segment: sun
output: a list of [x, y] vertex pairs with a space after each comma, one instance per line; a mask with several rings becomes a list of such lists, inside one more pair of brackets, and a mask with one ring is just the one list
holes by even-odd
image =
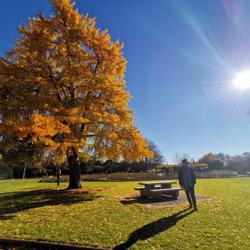
[[233, 84], [235, 88], [243, 90], [250, 89], [250, 70], [246, 70], [242, 71], [236, 74], [232, 82], [232, 84]]

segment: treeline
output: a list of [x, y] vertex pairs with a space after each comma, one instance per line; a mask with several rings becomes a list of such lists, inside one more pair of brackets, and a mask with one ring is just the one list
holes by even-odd
[[[59, 168], [62, 175], [69, 175], [70, 171], [67, 161], [63, 164], [56, 164], [50, 161], [46, 161], [48, 162], [43, 164], [37, 164], [43, 160], [39, 155], [32, 152], [25, 147], [24, 149], [16, 151], [10, 151], [7, 153], [2, 152], [2, 158], [0, 161], [0, 178], [21, 178], [25, 177], [29, 178], [36, 177], [41, 177], [47, 175], [55, 175]], [[146, 172], [154, 168], [158, 165], [164, 163], [165, 159], [156, 145], [152, 141], [146, 140], [148, 141], [149, 149], [154, 152], [154, 156], [151, 158], [143, 158], [139, 162], [111, 161], [113, 160], [100, 161], [92, 157], [84, 158], [86, 157], [79, 157], [78, 163], [81, 171], [81, 175], [101, 173], [110, 174], [108, 173], [125, 172], [131, 173], [140, 172]]]
[[235, 171], [239, 173], [237, 174], [246, 174], [250, 172], [250, 152], [246, 152], [240, 155], [236, 155], [232, 156], [233, 155], [225, 154], [221, 153], [217, 154], [210, 153], [203, 156], [198, 162], [201, 163], [205, 163], [209, 166], [205, 170], [205, 171], [214, 170], [222, 170]]
[[[123, 161], [121, 162], [114, 162], [109, 160], [104, 162], [97, 161], [79, 162], [81, 173], [81, 175], [102, 173], [107, 174], [120, 172], [135, 173], [143, 172], [147, 172], [155, 168], [159, 164], [145, 161], [128, 163]], [[60, 169], [62, 175], [69, 175], [69, 168], [67, 164], [57, 165], [50, 163], [45, 164], [44, 166], [39, 168], [35, 167], [25, 167], [25, 164], [15, 164], [7, 166], [6, 164], [2, 163], [0, 165], [0, 178], [21, 178], [25, 177], [29, 178], [36, 177], [40, 177], [48, 175], [56, 175], [57, 170]]]
[[[105, 173], [106, 174], [121, 172], [135, 173], [142, 172], [147, 172], [155, 168], [158, 164], [159, 163], [146, 162], [148, 161], [133, 162], [129, 163], [124, 161], [119, 162], [115, 162], [111, 160], [108, 160], [104, 162], [96, 161], [80, 162], [80, 167], [81, 173], [82, 175], [89, 174]], [[48, 164], [45, 168], [47, 173], [52, 175], [56, 173], [56, 169], [59, 167], [61, 169], [62, 175], [67, 175], [69, 172], [68, 166], [66, 165], [57, 166], [53, 164]]]
[[[156, 173], [173, 174], [177, 171], [177, 167], [180, 162], [181, 156], [177, 163], [172, 165], [168, 164], [165, 164], [165, 160], [159, 150], [153, 142], [149, 142], [150, 147], [154, 150], [155, 156], [150, 159], [143, 159], [139, 162], [127, 162], [123, 161], [117, 162], [109, 160], [102, 162], [92, 158], [87, 159], [81, 158], [79, 160], [79, 164], [82, 175], [97, 174], [108, 174], [121, 172], [128, 173], [142, 173], [149, 172]], [[21, 178], [26, 177], [28, 178], [55, 175], [58, 169], [60, 169], [62, 175], [69, 175], [69, 168], [66, 161], [64, 164], [58, 165], [48, 162], [42, 165], [35, 165], [30, 161], [30, 157], [25, 159], [22, 154], [18, 157], [13, 153], [0, 161], [0, 178]], [[205, 174], [214, 170], [234, 171], [241, 175], [249, 174], [250, 170], [250, 152], [246, 152], [242, 154], [233, 156], [221, 153], [217, 154], [210, 153], [206, 154], [194, 163], [190, 160], [191, 164], [197, 172], [202, 172]]]

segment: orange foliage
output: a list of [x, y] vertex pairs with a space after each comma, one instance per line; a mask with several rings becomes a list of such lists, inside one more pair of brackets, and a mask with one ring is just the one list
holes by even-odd
[[214, 157], [212, 153], [207, 153], [209, 154], [205, 154], [202, 158], [202, 160], [207, 161], [213, 161], [214, 159]]
[[57, 156], [57, 159], [63, 160], [66, 156], [67, 149], [73, 146], [79, 150], [93, 153], [97, 158], [115, 160], [123, 158], [128, 161], [152, 156], [152, 152], [147, 149], [147, 144], [138, 130], [133, 124], [133, 112], [128, 109], [129, 94], [125, 89], [124, 75], [126, 67], [126, 61], [121, 52], [123, 45], [118, 41], [112, 42], [107, 32], [98, 30], [95, 26], [95, 19], [80, 15], [73, 7], [74, 3], [67, 0], [51, 0], [54, 10], [54, 16], [46, 18], [40, 13], [37, 18], [29, 19], [27, 25], [19, 27], [20, 38], [12, 50], [7, 52], [7, 58], [0, 58], [0, 114], [1, 118], [0, 131], [6, 140], [15, 142], [29, 140], [33, 143], [44, 145], [44, 150]]

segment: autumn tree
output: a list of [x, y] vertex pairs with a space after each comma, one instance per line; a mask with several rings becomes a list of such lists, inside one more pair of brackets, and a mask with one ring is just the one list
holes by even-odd
[[217, 170], [222, 169], [224, 168], [224, 164], [222, 160], [217, 159], [216, 155], [211, 153], [210, 153], [203, 155], [199, 161], [197, 162], [202, 163], [206, 163], [208, 166], [208, 170]]
[[123, 46], [119, 41], [113, 42], [106, 30], [102, 32], [96, 28], [95, 19], [80, 15], [70, 0], [51, 0], [54, 14], [48, 18], [39, 13], [36, 18], [29, 19], [26, 25], [19, 27], [19, 37], [16, 41], [12, 50], [6, 52], [6, 57], [0, 59], [0, 133], [6, 144], [5, 150], [13, 149], [22, 143], [32, 144], [44, 151], [44, 157], [50, 157], [57, 163], [63, 162], [67, 159], [70, 170], [70, 180], [68, 189], [80, 188], [80, 171], [78, 161], [78, 153], [95, 156], [99, 159], [108, 159], [115, 160], [122, 159], [126, 161], [139, 160], [143, 157], [152, 157], [152, 152], [147, 148], [147, 144], [138, 130], [133, 124], [133, 112], [128, 109], [129, 93], [125, 90], [126, 84], [124, 80], [124, 75], [126, 67], [126, 61], [121, 52]]
[[212, 153], [208, 153], [208, 154], [203, 155], [201, 159], [203, 161], [207, 161], [205, 162], [209, 161], [213, 161], [215, 159], [213, 154]]

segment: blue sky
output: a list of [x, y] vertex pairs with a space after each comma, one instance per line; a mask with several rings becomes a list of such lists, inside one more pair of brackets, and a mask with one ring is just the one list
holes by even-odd
[[[176, 153], [186, 153], [196, 159], [207, 152], [237, 154], [250, 150], [250, 115], [246, 115], [250, 108], [250, 90], [243, 91], [235, 88], [231, 83], [235, 75], [242, 70], [250, 69], [250, 1], [234, 0], [191, 0], [187, 1], [183, 0], [76, 0], [76, 7], [80, 13], [88, 13], [92, 17], [97, 17], [97, 26], [102, 29], [108, 28], [113, 40], [118, 39], [124, 43], [124, 56], [128, 60], [126, 76], [127, 87], [133, 97], [129, 105], [136, 113], [136, 124], [145, 136], [156, 143], [167, 160], [171, 162]], [[33, 17], [37, 11], [50, 15], [51, 7], [47, 0], [9, 0], [0, 2], [0, 56], [4, 55], [4, 51], [11, 48], [13, 38], [17, 37], [17, 27], [29, 17]]]

